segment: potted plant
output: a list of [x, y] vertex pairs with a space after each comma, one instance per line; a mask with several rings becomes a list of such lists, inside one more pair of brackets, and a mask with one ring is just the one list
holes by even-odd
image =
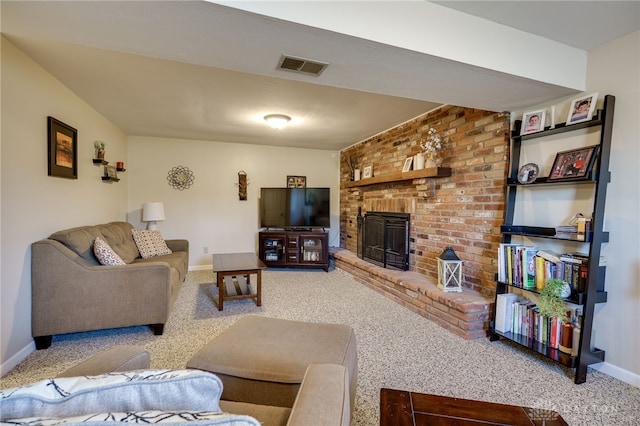
[[564, 299], [570, 295], [571, 291], [569, 284], [559, 279], [547, 279], [544, 287], [540, 294], [538, 306], [541, 315], [551, 318], [555, 316], [562, 320], [566, 320], [566, 308]]
[[95, 153], [96, 159], [100, 159], [103, 160], [105, 155], [105, 142], [100, 140], [95, 140], [94, 143]]

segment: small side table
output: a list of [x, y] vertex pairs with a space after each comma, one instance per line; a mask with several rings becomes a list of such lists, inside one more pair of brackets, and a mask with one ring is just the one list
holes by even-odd
[[[217, 306], [219, 311], [223, 311], [224, 300], [255, 299], [256, 306], [261, 306], [261, 271], [267, 267], [254, 253], [228, 253], [226, 254], [213, 254], [212, 258], [213, 262], [213, 271], [217, 276], [218, 298]], [[250, 286], [250, 278], [253, 274], [257, 275], [256, 292], [254, 293], [243, 294], [240, 292], [235, 292], [241, 294], [228, 295], [224, 279], [225, 276], [242, 276], [246, 277], [246, 285]]]

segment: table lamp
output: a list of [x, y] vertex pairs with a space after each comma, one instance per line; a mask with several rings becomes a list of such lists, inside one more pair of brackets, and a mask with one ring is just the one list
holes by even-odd
[[161, 220], [165, 220], [165, 215], [163, 202], [148, 202], [143, 205], [143, 212], [142, 221], [147, 222], [147, 230], [157, 230], [157, 221]]

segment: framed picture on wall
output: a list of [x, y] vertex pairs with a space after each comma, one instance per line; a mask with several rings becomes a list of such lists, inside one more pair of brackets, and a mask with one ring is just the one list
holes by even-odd
[[77, 130], [74, 128], [50, 116], [47, 118], [48, 138], [48, 175], [58, 177], [73, 179], [77, 179]]
[[363, 177], [364, 179], [373, 177], [373, 166], [365, 166], [363, 170]]
[[306, 176], [293, 176], [289, 175], [288, 177], [287, 175], [287, 187], [290, 188], [306, 188]]

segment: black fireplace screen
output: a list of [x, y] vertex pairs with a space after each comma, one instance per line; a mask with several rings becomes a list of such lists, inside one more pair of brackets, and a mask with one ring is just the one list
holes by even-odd
[[363, 217], [358, 217], [358, 256], [374, 264], [392, 269], [408, 270], [409, 264], [409, 235], [410, 215], [403, 213], [369, 212]]

